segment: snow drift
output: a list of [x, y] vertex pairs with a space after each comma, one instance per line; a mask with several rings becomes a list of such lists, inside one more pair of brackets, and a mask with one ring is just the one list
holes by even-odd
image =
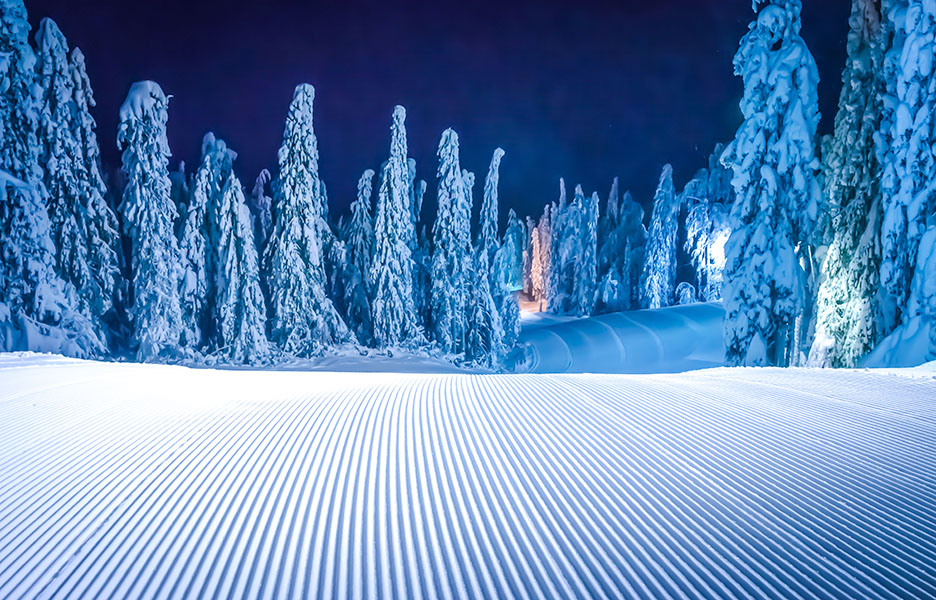
[[724, 365], [725, 351], [723, 333], [724, 311], [720, 303], [708, 303], [604, 315], [585, 319], [561, 320], [546, 316], [526, 321], [518, 346], [508, 359], [508, 366], [515, 371], [539, 373], [653, 373], [678, 372]]

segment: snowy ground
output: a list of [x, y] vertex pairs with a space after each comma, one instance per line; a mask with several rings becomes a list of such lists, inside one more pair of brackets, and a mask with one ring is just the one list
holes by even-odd
[[508, 359], [512, 371], [536, 373], [645, 373], [680, 372], [724, 365], [723, 310], [719, 302], [612, 314], [580, 319], [557, 317], [544, 313], [522, 313], [522, 332], [518, 346]]
[[32, 355], [0, 355], [0, 598], [321, 597], [585, 598], [589, 597], [936, 598], [936, 376], [931, 369], [905, 372], [714, 369], [674, 375], [505, 375], [220, 371], [144, 365], [90, 363]]

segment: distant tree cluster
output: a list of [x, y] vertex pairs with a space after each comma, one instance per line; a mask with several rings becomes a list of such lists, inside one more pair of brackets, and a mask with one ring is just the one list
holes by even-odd
[[393, 110], [389, 158], [379, 170], [374, 207], [374, 170], [363, 173], [349, 219], [334, 225], [329, 216], [326, 188], [318, 173], [319, 151], [313, 125], [314, 87], [298, 85], [288, 111], [276, 178], [265, 169], [257, 178], [249, 198], [233, 168], [237, 154], [211, 133], [205, 136], [195, 173], [169, 172], [168, 99], [158, 84], [148, 81], [134, 83], [121, 109], [117, 142], [123, 153], [123, 183], [109, 191], [104, 182], [91, 108], [95, 104], [80, 50], [71, 50], [53, 20], [43, 20], [32, 46], [22, 0], [3, 0], [0, 52], [4, 56], [0, 99], [2, 211], [0, 217], [0, 349], [46, 350], [92, 359], [128, 354], [145, 362], [177, 361], [261, 365], [287, 357], [315, 357], [342, 345], [441, 353], [460, 363], [497, 368], [519, 335], [519, 312], [515, 292], [522, 274], [524, 228], [511, 211], [503, 238], [498, 227], [498, 177], [504, 150], [495, 150], [485, 182], [480, 223], [472, 234], [473, 175], [460, 167], [457, 133], [446, 129], [439, 145], [438, 189], [439, 209], [430, 236], [418, 234], [426, 182], [416, 179], [416, 162], [408, 156], [404, 108]]
[[[659, 308], [695, 301], [720, 301], [725, 258], [724, 249], [729, 233], [727, 214], [733, 199], [729, 173], [717, 161], [723, 148], [717, 147], [708, 167], [699, 171], [679, 194], [674, 187], [672, 167], [665, 165], [653, 201], [649, 222], [645, 223], [645, 212], [628, 191], [621, 198], [618, 178], [614, 180], [603, 213], [599, 209], [600, 200], [597, 192], [586, 198], [580, 185], [576, 187], [573, 200], [567, 203], [565, 182], [560, 180], [559, 201], [547, 205], [537, 224], [530, 222], [527, 229], [524, 291], [554, 314], [582, 316], [630, 310]], [[679, 277], [680, 256], [690, 268]]]

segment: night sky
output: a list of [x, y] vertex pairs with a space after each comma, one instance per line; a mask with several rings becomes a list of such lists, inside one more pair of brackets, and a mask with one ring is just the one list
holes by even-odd
[[[492, 151], [499, 145], [507, 150], [501, 172], [501, 207], [514, 207], [520, 214], [535, 213], [556, 197], [558, 176], [605, 196], [614, 175], [645, 205], [650, 201], [662, 164], [672, 162], [679, 187], [705, 162], [716, 141], [730, 141], [740, 121], [741, 80], [733, 76], [731, 58], [753, 15], [750, 0], [624, 0], [608, 1], [484, 0], [408, 2], [345, 0], [270, 0], [262, 2], [175, 0], [156, 1], [90, 0], [77, 7], [75, 0], [25, 0], [34, 28], [43, 16], [55, 18], [70, 43], [83, 48], [98, 104], [95, 114], [105, 163], [120, 164], [115, 142], [118, 110], [132, 81], [153, 78], [171, 95], [169, 135], [174, 165], [182, 158], [194, 169], [204, 132], [213, 131], [240, 154], [235, 167], [248, 191], [261, 167], [274, 172], [287, 109], [296, 83], [309, 82], [316, 86], [315, 122], [321, 158], [321, 173], [328, 186], [331, 210], [345, 211], [353, 197], [360, 172], [377, 167], [388, 155], [390, 116], [395, 103], [406, 106], [410, 153], [434, 197], [437, 142], [443, 129], [451, 126], [460, 134], [462, 166], [477, 173], [476, 205]], [[845, 55], [849, 0], [805, 0], [803, 34], [819, 65], [823, 133], [831, 129]]]

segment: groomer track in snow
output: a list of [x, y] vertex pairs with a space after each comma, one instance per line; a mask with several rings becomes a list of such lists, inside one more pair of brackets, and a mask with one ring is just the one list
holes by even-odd
[[643, 598], [936, 598], [936, 380], [869, 372], [722, 369], [675, 375], [449, 375], [215, 371], [5, 355], [0, 364], [0, 598], [296, 598], [489, 597], [544, 598], [634, 597]]

